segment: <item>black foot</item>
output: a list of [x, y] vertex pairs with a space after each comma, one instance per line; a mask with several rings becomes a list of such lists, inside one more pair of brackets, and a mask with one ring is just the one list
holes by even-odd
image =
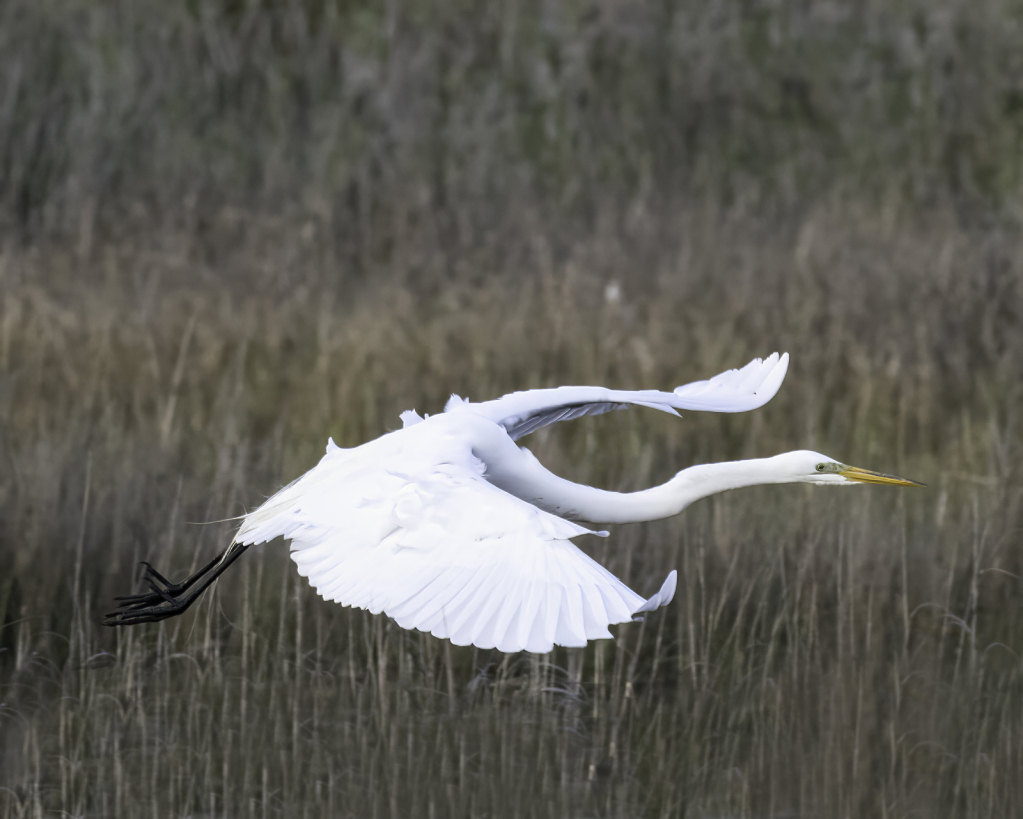
[[140, 579], [151, 589], [150, 593], [114, 597], [120, 608], [129, 608], [133, 609], [142, 608], [162, 602], [171, 602], [188, 588], [187, 581], [180, 584], [171, 583], [151, 566], [148, 562], [143, 561], [139, 565], [144, 568]]
[[[195, 593], [178, 599], [170, 598], [157, 605], [148, 605], [144, 603], [138, 603], [129, 608], [116, 612], [109, 613], [104, 616], [103, 624], [109, 626], [131, 625], [152, 622], [157, 622], [183, 613], [201, 594], [201, 590]], [[153, 595], [139, 595], [140, 598], [149, 598]]]
[[220, 574], [244, 552], [247, 546], [233, 543], [223, 554], [219, 555], [204, 567], [179, 584], [170, 582], [147, 562], [140, 563], [144, 568], [141, 579], [149, 586], [151, 592], [132, 595], [116, 597], [120, 611], [110, 613], [104, 616], [103, 624], [109, 626], [131, 625], [158, 621], [182, 614], [213, 583]]

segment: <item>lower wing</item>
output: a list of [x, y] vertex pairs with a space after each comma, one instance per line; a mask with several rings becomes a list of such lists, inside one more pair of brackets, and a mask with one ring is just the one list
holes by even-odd
[[343, 452], [328, 456], [316, 467], [245, 520], [236, 539], [240, 543], [259, 543], [280, 535], [292, 539], [291, 554], [300, 571], [325, 599], [393, 617], [403, 627], [428, 632], [457, 644], [545, 654], [555, 645], [582, 646], [589, 640], [612, 637], [608, 625], [630, 621], [671, 601], [677, 577], [673, 571], [656, 594], [646, 600], [571, 543], [570, 538], [590, 531], [532, 506], [487, 483], [475, 463], [441, 463], [414, 476], [378, 469], [345, 468]]

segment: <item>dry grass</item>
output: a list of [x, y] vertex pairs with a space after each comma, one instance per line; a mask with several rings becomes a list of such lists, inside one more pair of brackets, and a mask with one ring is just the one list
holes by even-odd
[[[857, 816], [896, 815], [1012, 816], [1020, 809], [1023, 612], [1020, 601], [1019, 249], [1015, 236], [825, 210], [774, 222], [708, 206], [602, 216], [602, 231], [565, 236], [556, 254], [528, 214], [489, 244], [460, 248], [458, 262], [487, 276], [448, 272], [451, 258], [423, 227], [372, 280], [352, 280], [315, 240], [284, 239], [283, 227], [257, 223], [212, 265], [162, 235], [157, 248], [106, 246], [86, 261], [58, 251], [8, 252], [2, 262], [3, 498], [2, 816], [32, 816], [59, 809], [72, 815]], [[577, 422], [533, 438], [532, 449], [558, 473], [625, 490], [658, 482], [688, 463], [814, 447], [843, 459], [924, 479], [926, 492], [765, 487], [703, 501], [676, 520], [620, 528], [595, 553], [642, 591], [676, 566], [683, 582], [676, 603], [641, 626], [619, 627], [619, 641], [537, 658], [459, 648], [316, 599], [275, 544], [247, 557], [199, 611], [163, 625], [112, 632], [96, 624], [141, 557], [181, 573], [223, 545], [231, 525], [189, 525], [237, 514], [315, 462], [327, 435], [350, 445], [395, 427], [401, 409], [438, 410], [449, 390], [484, 398], [515, 388], [569, 382], [670, 386], [779, 347], [794, 354], [790, 380], [772, 404], [753, 415], [673, 419], [636, 411]], [[604, 298], [612, 276], [623, 284], [619, 303]]]
[[[1023, 555], [1023, 421], [1023, 244], [1013, 212], [1019, 200], [1018, 8], [1011, 2], [780, 3], [550, 4], [525, 13], [518, 4], [419, 4], [14, 1], [0, 6], [0, 660], [0, 816], [627, 817], [1013, 817], [1023, 814]], [[316, 462], [328, 436], [349, 447], [396, 427], [401, 410], [439, 411], [451, 391], [482, 400], [515, 389], [571, 383], [669, 387], [780, 349], [794, 356], [788, 382], [773, 403], [750, 415], [675, 419], [635, 410], [545, 429], [526, 443], [550, 469], [573, 479], [623, 491], [659, 483], [688, 464], [806, 449], [928, 482], [927, 491], [766, 487], [704, 500], [675, 520], [618, 528], [608, 542], [581, 544], [637, 590], [650, 592], [672, 567], [681, 573], [677, 601], [641, 625], [618, 627], [619, 640], [537, 657], [464, 649], [316, 599], [277, 542], [249, 553], [195, 612], [160, 625], [113, 631], [97, 625], [142, 558], [177, 576], [224, 547], [231, 524], [194, 525], [239, 514]]]

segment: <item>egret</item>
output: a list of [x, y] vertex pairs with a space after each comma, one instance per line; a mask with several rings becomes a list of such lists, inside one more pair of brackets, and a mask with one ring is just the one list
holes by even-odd
[[146, 563], [143, 578], [151, 591], [120, 598], [120, 610], [105, 617], [106, 625], [128, 625], [157, 621], [183, 613], [248, 547], [282, 537], [291, 541], [291, 555], [299, 570], [325, 599], [387, 615], [404, 628], [421, 630], [460, 645], [544, 653], [556, 646], [583, 646], [589, 640], [612, 637], [607, 626], [637, 619], [671, 602], [677, 584], [673, 570], [656, 593], [644, 599], [574, 545], [571, 539], [585, 534], [608, 535], [579, 524], [643, 522], [675, 515], [697, 500], [728, 489], [775, 483], [922, 485], [910, 480], [848, 466], [816, 452], [796, 451], [767, 458], [690, 466], [662, 485], [633, 493], [617, 493], [570, 482], [551, 473], [516, 440], [549, 424], [639, 405], [678, 415], [677, 410], [739, 412], [759, 408], [775, 395], [787, 372], [788, 356], [775, 354], [709, 379], [681, 386], [673, 391], [620, 391], [594, 387], [565, 387], [518, 392], [477, 404], [452, 395], [442, 414], [421, 417], [413, 410], [402, 414], [403, 427], [353, 449], [338, 448], [331, 439], [319, 464], [245, 516], [229, 548], [182, 583], [172, 583]]

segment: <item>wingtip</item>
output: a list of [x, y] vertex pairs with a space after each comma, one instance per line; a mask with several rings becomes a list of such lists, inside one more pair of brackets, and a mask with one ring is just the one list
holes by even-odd
[[668, 605], [674, 597], [677, 586], [677, 570], [672, 570], [669, 574], [658, 592], [647, 600], [638, 608], [633, 612], [632, 616], [633, 620], [643, 620], [642, 615]]
[[760, 406], [768, 402], [778, 391], [786, 376], [789, 360], [789, 354], [775, 352], [763, 360], [764, 365], [770, 365], [769, 368], [764, 367], [765, 371], [761, 383], [753, 392], [760, 400]]

